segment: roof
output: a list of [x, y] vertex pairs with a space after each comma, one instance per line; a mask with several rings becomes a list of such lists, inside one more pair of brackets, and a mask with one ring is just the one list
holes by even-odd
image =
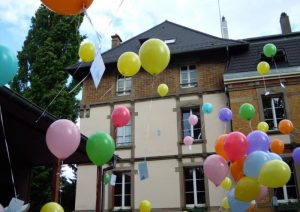
[[[234, 73], [243, 72], [256, 71], [257, 64], [260, 62], [263, 46], [268, 43], [272, 43], [277, 46], [277, 50], [284, 52], [287, 59], [287, 63], [277, 63], [278, 68], [285, 67], [291, 67], [300, 65], [300, 61], [299, 57], [300, 53], [300, 32], [295, 32], [297, 33], [292, 33], [284, 35], [280, 34], [280, 35], [265, 36], [261, 37], [244, 39], [244, 41], [248, 42], [249, 44], [248, 48], [233, 54], [231, 56], [228, 68], [226, 73]], [[271, 63], [271, 68], [274, 68], [274, 63]]]
[[[214, 49], [224, 48], [228, 46], [239, 46], [247, 43], [248, 42], [236, 40], [226, 39], [217, 37], [183, 26], [177, 24], [169, 21], [164, 21], [164, 22], [124, 42], [118, 46], [103, 53], [102, 56], [105, 64], [112, 63], [116, 63], [118, 59], [121, 54], [127, 51], [132, 51], [138, 53], [141, 43], [147, 39], [152, 38], [156, 38], [166, 41], [164, 40], [176, 39], [174, 43], [168, 44], [170, 51], [171, 55], [178, 54], [201, 51], [208, 51]], [[78, 63], [67, 68], [71, 74], [78, 68]], [[91, 66], [91, 63], [84, 63], [80, 65], [80, 70]]]

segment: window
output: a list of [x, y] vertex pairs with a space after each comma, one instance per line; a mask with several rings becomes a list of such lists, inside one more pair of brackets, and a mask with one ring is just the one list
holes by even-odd
[[298, 202], [298, 198], [296, 181], [296, 177], [294, 173], [295, 169], [294, 168], [293, 159], [291, 158], [284, 158], [284, 161], [288, 164], [291, 169], [291, 177], [287, 184], [280, 188], [278, 188], [274, 189], [274, 194], [275, 194], [277, 198], [279, 203], [290, 202], [288, 201], [294, 202]]
[[263, 110], [264, 114], [264, 118], [265, 122], [267, 122], [269, 126], [269, 130], [277, 130], [278, 123], [282, 120], [286, 118], [286, 116], [284, 108], [285, 106], [283, 96], [282, 94], [277, 94], [275, 95], [266, 95], [268, 96], [263, 95], [262, 98]]
[[119, 147], [130, 146], [132, 141], [132, 129], [131, 120], [127, 125], [119, 128], [117, 128], [116, 139], [116, 146]]
[[120, 75], [118, 75], [117, 84], [117, 95], [119, 96], [126, 95], [130, 95], [131, 91], [132, 82], [131, 81], [131, 77], [124, 77]]
[[185, 184], [184, 182], [185, 188], [185, 198], [186, 206], [189, 207], [201, 206], [205, 206], [205, 187], [204, 176], [203, 167], [199, 167], [195, 168], [184, 168], [184, 176]]
[[[182, 110], [182, 132], [183, 138], [186, 136], [190, 136], [194, 138], [195, 140], [200, 139], [202, 139], [201, 127], [200, 114], [200, 108], [185, 108], [183, 109]], [[198, 123], [195, 126], [191, 125], [190, 124], [188, 120], [190, 115], [192, 115], [192, 114], [197, 116], [199, 120], [198, 119]]]
[[194, 65], [191, 65], [187, 66], [182, 66], [180, 69], [180, 84], [182, 88], [184, 88], [197, 87], [196, 70], [196, 66]]
[[113, 188], [113, 198], [114, 202], [113, 207], [116, 209], [129, 209], [131, 205], [131, 173], [129, 172], [114, 172], [114, 173], [116, 176], [116, 182], [114, 187]]

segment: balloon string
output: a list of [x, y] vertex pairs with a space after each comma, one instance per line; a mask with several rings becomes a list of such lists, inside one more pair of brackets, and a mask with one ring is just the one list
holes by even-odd
[[96, 29], [94, 26], [94, 25], [90, 17], [87, 12], [86, 8], [84, 6], [83, 12], [84, 10], [84, 14], [90, 23], [93, 29], [94, 30], [99, 43], [99, 47], [101, 50], [101, 40], [102, 38], [100, 34]]
[[62, 175], [63, 173], [62, 172], [63, 160], [61, 160], [60, 169], [58, 173], [56, 173], [60, 175], [60, 181], [59, 190], [60, 204], [62, 204]]
[[264, 85], [265, 95], [267, 95], [267, 90], [264, 76], [261, 77], [263, 77], [263, 81]]
[[227, 126], [225, 121], [224, 126], [224, 135], [227, 131]]
[[[109, 30], [108, 29], [111, 25], [115, 18], [115, 16], [113, 15], [106, 28], [105, 31]], [[117, 13], [123, 4], [124, 2], [124, 0], [121, 0], [121, 1], [117, 8], [115, 12]]]
[[281, 75], [277, 68], [277, 65], [274, 57], [273, 56], [273, 61], [275, 68], [276, 72], [278, 75], [278, 77], [281, 87], [285, 88], [285, 87], [282, 82]]
[[251, 123], [251, 119], [249, 122], [249, 126], [251, 130], [252, 131], [253, 131]]
[[74, 88], [70, 91], [68, 92], [69, 94], [73, 92], [85, 79], [89, 76], [90, 72], [80, 81], [80, 82], [76, 84]]
[[13, 173], [11, 160], [8, 146], [5, 132], [3, 117], [2, 112], [2, 108], [0, 104], [0, 115], [2, 128], [4, 140], [6, 148], [6, 150], [8, 158], [9, 165], [11, 177], [12, 182], [14, 191], [15, 198], [17, 198], [17, 194], [16, 189], [14, 177]]

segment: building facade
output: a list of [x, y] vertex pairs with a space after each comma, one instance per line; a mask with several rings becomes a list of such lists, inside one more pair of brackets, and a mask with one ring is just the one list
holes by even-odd
[[[115, 47], [103, 54], [106, 69], [98, 89], [95, 89], [91, 76], [83, 82], [83, 94], [80, 111], [80, 124], [82, 133], [88, 136], [97, 131], [103, 131], [111, 134], [115, 138], [116, 146], [116, 153], [121, 159], [110, 173], [116, 175], [116, 186], [106, 186], [105, 201], [105, 208], [109, 210], [138, 210], [140, 202], [145, 199], [149, 200], [152, 204], [153, 211], [182, 211], [188, 208], [196, 208], [200, 211], [218, 211], [223, 197], [228, 193], [220, 187], [215, 187], [203, 174], [203, 162], [207, 156], [214, 153], [214, 146], [216, 138], [222, 134], [237, 130], [246, 134], [250, 131], [249, 124], [238, 117], [238, 108], [242, 103], [249, 102], [256, 107], [257, 113], [252, 123], [253, 129], [259, 121], [266, 120], [270, 125], [273, 120], [274, 124], [270, 131], [272, 136], [276, 136], [285, 141], [287, 147], [286, 154], [290, 157], [290, 152], [299, 140], [299, 135], [285, 136], [277, 134], [275, 123], [283, 117], [288, 117], [299, 127], [300, 84], [296, 81], [300, 78], [300, 59], [296, 62], [288, 64], [293, 67], [277, 68], [278, 72], [284, 72], [288, 75], [281, 74], [280, 80], [284, 80], [285, 88], [279, 88], [278, 75], [266, 77], [267, 88], [272, 91], [270, 95], [265, 97], [261, 95], [264, 90], [261, 77], [254, 73], [257, 61], [261, 60], [260, 47], [266, 42], [285, 40], [287, 35], [300, 40], [300, 34], [284, 35], [277, 36], [275, 40], [251, 39], [239, 41], [218, 38], [168, 21], [166, 21], [125, 42], [120, 44], [121, 40], [117, 35], [112, 36]], [[154, 77], [142, 70], [136, 75], [130, 78], [125, 78], [119, 75], [116, 64], [118, 57], [126, 51], [132, 51], [137, 53], [142, 43], [149, 38], [158, 38], [166, 42], [171, 52], [171, 60], [166, 70]], [[78, 166], [76, 198], [75, 211], [94, 211], [96, 203], [97, 168], [90, 164]], [[131, 121], [127, 126], [117, 129], [111, 124], [110, 115], [114, 108], [120, 105], [127, 106], [131, 112]], [[230, 107], [233, 112], [233, 123], [224, 124], [218, 118], [218, 110], [224, 107]], [[147, 161], [149, 179], [141, 180], [138, 171], [138, 164]], [[284, 115], [278, 112], [278, 117], [268, 117], [263, 111], [271, 106], [267, 102], [273, 100], [271, 109], [277, 111], [279, 107], [284, 107]], [[160, 83], [166, 83], [169, 88], [168, 96], [161, 98], [155, 90]], [[89, 72], [90, 64], [83, 64], [74, 77], [81, 78]], [[295, 177], [293, 201], [298, 201], [298, 170], [295, 166]], [[213, 104], [213, 112], [209, 114], [204, 114], [200, 107], [207, 102]], [[191, 149], [183, 144], [183, 139], [188, 134], [195, 139]], [[197, 115], [199, 119], [198, 124], [194, 126], [188, 125], [188, 118], [192, 114]], [[259, 204], [268, 211], [271, 206], [268, 199]], [[286, 197], [286, 191], [282, 190], [285, 200], [291, 199]], [[293, 51], [299, 51], [299, 44]], [[76, 68], [70, 67], [71, 74]], [[285, 106], [279, 103], [284, 99]], [[252, 52], [258, 53], [253, 56]], [[291, 188], [287, 185], [286, 190]], [[242, 63], [246, 60], [247, 64]]]

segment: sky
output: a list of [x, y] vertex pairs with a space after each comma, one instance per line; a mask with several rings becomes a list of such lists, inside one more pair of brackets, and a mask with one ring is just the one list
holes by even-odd
[[[80, 28], [81, 34], [86, 34], [88, 40], [99, 46], [95, 31], [101, 34], [101, 50], [105, 51], [109, 49], [111, 45], [111, 35], [118, 34], [124, 42], [125, 41], [161, 23], [166, 20], [206, 33], [216, 36], [221, 37], [219, 9], [218, 8], [218, 0], [95, 0], [87, 11], [88, 15], [92, 22], [92, 26], [86, 17]], [[228, 23], [229, 38], [234, 39], [240, 39], [281, 33], [279, 19], [281, 12], [286, 12], [289, 16], [293, 33], [300, 30], [300, 0], [219, 0], [220, 4], [221, 16], [225, 16]], [[0, 44], [9, 48], [14, 52], [20, 51], [29, 29], [31, 25], [31, 18], [35, 13], [40, 4], [40, 0], [6, 0], [0, 2]]]

